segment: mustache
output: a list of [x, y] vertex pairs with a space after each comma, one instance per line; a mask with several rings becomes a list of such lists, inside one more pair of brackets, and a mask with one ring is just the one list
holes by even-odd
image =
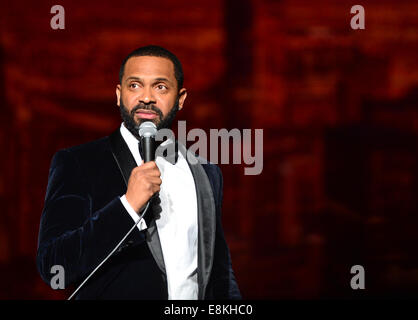
[[131, 116], [134, 116], [136, 111], [141, 110], [150, 110], [155, 112], [159, 117], [161, 119], [163, 118], [163, 114], [161, 110], [153, 104], [138, 104], [138, 105], [134, 107], [131, 111]]

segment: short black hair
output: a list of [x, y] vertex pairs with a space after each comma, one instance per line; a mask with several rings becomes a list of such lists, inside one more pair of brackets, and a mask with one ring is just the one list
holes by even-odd
[[184, 77], [181, 63], [177, 57], [173, 53], [166, 49], [162, 47], [154, 45], [147, 45], [149, 46], [144, 46], [136, 49], [131, 52], [128, 56], [126, 56], [121, 65], [119, 73], [119, 82], [122, 83], [122, 80], [126, 63], [131, 57], [146, 56], [161, 57], [169, 59], [173, 63], [174, 67], [174, 74], [177, 81], [179, 91], [183, 86]]

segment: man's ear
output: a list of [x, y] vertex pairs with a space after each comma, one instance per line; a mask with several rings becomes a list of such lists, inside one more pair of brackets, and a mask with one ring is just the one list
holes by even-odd
[[187, 90], [184, 88], [182, 88], [179, 92], [179, 109], [180, 111], [183, 107], [184, 102], [187, 96]]
[[119, 83], [116, 87], [116, 93], [117, 101], [117, 105], [120, 107], [121, 90], [121, 87]]

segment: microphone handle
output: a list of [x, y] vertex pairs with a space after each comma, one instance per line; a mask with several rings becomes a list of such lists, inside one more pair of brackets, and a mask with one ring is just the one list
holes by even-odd
[[141, 137], [142, 151], [143, 149], [144, 157], [144, 163], [155, 160], [155, 138], [153, 137]]

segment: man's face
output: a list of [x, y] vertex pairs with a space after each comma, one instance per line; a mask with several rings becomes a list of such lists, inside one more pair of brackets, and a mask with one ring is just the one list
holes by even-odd
[[155, 123], [158, 129], [165, 127], [170, 127], [178, 108], [182, 109], [184, 101], [187, 95], [186, 89], [182, 88], [179, 91], [174, 73], [174, 65], [170, 60], [163, 57], [141, 56], [131, 58], [126, 62], [123, 77], [121, 83], [116, 87], [117, 103], [121, 110], [121, 115], [126, 127], [136, 136], [138, 136], [137, 130], [142, 122], [151, 121]]

